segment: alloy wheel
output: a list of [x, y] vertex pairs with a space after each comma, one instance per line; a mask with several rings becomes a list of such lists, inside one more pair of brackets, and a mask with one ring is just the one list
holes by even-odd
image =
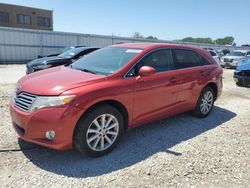
[[201, 100], [200, 109], [201, 109], [201, 113], [205, 115], [206, 114], [208, 114], [211, 109], [212, 108], [214, 99], [213, 99], [214, 97], [212, 92], [210, 91], [206, 91], [203, 96]]
[[119, 131], [119, 125], [118, 121], [116, 117], [110, 114], [103, 114], [94, 119], [88, 128], [86, 135], [87, 143], [90, 148], [95, 151], [103, 151], [110, 147], [115, 141], [118, 135]]

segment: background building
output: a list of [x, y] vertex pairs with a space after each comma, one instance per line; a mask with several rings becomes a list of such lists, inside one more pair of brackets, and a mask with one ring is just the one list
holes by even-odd
[[4, 27], [8, 27], [23, 28], [30, 29], [49, 30], [53, 30], [53, 12], [52, 10], [48, 10], [35, 8], [21, 6], [6, 4], [0, 3], [0, 26]]

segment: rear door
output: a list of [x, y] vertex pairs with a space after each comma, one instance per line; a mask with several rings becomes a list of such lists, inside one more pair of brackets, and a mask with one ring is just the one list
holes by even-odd
[[204, 80], [210, 73], [209, 69], [208, 68], [209, 63], [207, 59], [200, 55], [196, 52], [192, 50], [186, 49], [173, 49], [172, 51], [174, 62], [174, 69], [176, 69], [177, 76], [176, 76], [179, 81], [180, 91], [177, 96], [178, 105], [180, 105], [178, 107], [182, 109], [188, 109], [193, 108], [196, 103], [196, 101], [200, 94], [201, 89], [204, 87]]

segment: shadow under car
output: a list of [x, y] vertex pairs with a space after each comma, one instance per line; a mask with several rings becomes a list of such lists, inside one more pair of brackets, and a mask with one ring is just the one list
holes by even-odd
[[91, 177], [97, 176], [108, 173], [128, 167], [142, 161], [159, 152], [165, 152], [171, 155], [179, 156], [183, 154], [169, 149], [182, 142], [193, 138], [228, 121], [236, 116], [235, 113], [217, 106], [214, 107], [210, 115], [204, 119], [195, 118], [185, 113], [169, 118], [136, 128], [126, 133], [126, 139], [122, 139], [120, 143], [112, 152], [107, 155], [97, 158], [90, 158], [74, 150], [70, 150], [61, 152], [40, 147], [36, 149], [24, 149], [28, 145], [19, 138], [19, 144], [22, 151], [27, 158], [35, 165], [44, 170], [61, 175], [78, 178]]

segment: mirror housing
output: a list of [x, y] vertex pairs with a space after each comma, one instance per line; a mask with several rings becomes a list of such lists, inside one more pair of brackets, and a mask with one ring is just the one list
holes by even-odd
[[142, 76], [150, 76], [156, 73], [156, 71], [153, 67], [147, 66], [142, 66], [139, 71], [139, 75]]

